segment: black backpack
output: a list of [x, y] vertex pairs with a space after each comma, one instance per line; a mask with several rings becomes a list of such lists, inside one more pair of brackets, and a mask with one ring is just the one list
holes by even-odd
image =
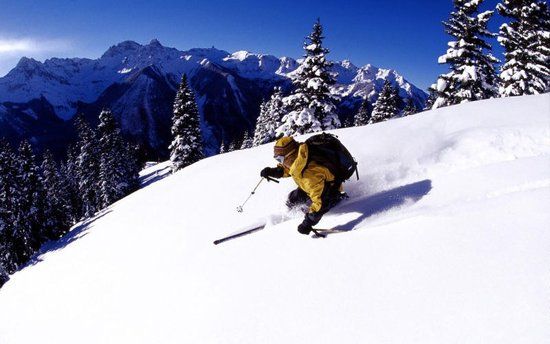
[[345, 146], [339, 141], [336, 135], [322, 132], [323, 133], [312, 136], [305, 141], [308, 147], [308, 160], [306, 164], [306, 168], [310, 161], [314, 161], [320, 165], [326, 167], [334, 175], [337, 182], [341, 183], [348, 180], [355, 172], [359, 181], [357, 163]]

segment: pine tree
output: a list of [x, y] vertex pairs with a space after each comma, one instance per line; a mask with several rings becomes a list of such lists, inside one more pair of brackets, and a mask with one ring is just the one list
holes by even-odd
[[81, 216], [90, 217], [94, 215], [101, 207], [100, 181], [99, 176], [100, 172], [99, 151], [99, 146], [95, 132], [85, 120], [83, 116], [79, 115], [76, 120], [76, 124], [79, 136], [79, 140], [77, 144], [78, 149], [77, 168], [78, 191], [82, 201], [82, 212]]
[[437, 96], [432, 108], [441, 107], [471, 101], [490, 98], [497, 96], [497, 80], [495, 68], [495, 64], [499, 62], [495, 57], [490, 54], [491, 45], [485, 41], [485, 37], [495, 37], [487, 28], [487, 23], [495, 11], [486, 11], [478, 14], [478, 8], [484, 0], [454, 0], [454, 10], [451, 14], [449, 21], [443, 23], [448, 34], [456, 39], [448, 43], [449, 48], [445, 55], [440, 56], [438, 62], [449, 64], [451, 71], [440, 76], [435, 84], [431, 86], [431, 90]]
[[501, 68], [500, 79], [501, 85], [499, 91], [502, 96], [515, 96], [548, 92], [550, 88], [550, 15], [547, 3], [543, 1], [531, 0], [503, 0], [497, 7], [498, 12], [503, 16], [509, 18], [510, 22], [501, 25], [498, 40], [505, 50], [505, 63]]
[[39, 249], [41, 245], [47, 238], [43, 230], [43, 224], [45, 220], [43, 211], [44, 207], [45, 198], [38, 168], [35, 161], [35, 156], [29, 142], [23, 141], [20, 145], [16, 159], [17, 168], [16, 183], [16, 191], [14, 197], [15, 204], [14, 229], [13, 239], [16, 262], [18, 266], [27, 262], [33, 253]]
[[222, 139], [222, 141], [220, 145], [219, 154], [223, 154], [228, 152], [228, 147]]
[[275, 87], [273, 93], [268, 101], [261, 104], [260, 110], [260, 114], [257, 120], [253, 141], [253, 146], [257, 146], [263, 144], [274, 141], [277, 136], [276, 130], [281, 124], [282, 118], [287, 111], [284, 101], [283, 93], [281, 87]]
[[229, 145], [228, 149], [227, 147], [227, 152], [230, 152], [238, 150], [241, 145], [241, 143], [237, 140], [239, 139], [234, 139]]
[[77, 145], [73, 145], [67, 148], [67, 158], [60, 168], [60, 176], [63, 185], [65, 185], [68, 195], [70, 214], [70, 221], [72, 225], [81, 219], [83, 211], [82, 199], [79, 193], [78, 165], [78, 158], [80, 150]]
[[389, 81], [386, 79], [382, 90], [377, 100], [374, 105], [371, 118], [369, 120], [368, 124], [371, 124], [380, 122], [385, 121], [397, 115], [399, 111], [398, 104], [398, 96], [396, 91]]
[[15, 245], [14, 245], [16, 205], [15, 199], [16, 191], [16, 170], [15, 157], [10, 146], [3, 138], [0, 142], [0, 271], [0, 285], [7, 280], [7, 275], [16, 271], [17, 267], [17, 263], [15, 255]]
[[172, 131], [173, 140], [169, 148], [171, 151], [170, 159], [173, 165], [174, 172], [198, 161], [203, 158], [202, 145], [202, 138], [200, 130], [200, 122], [198, 108], [195, 101], [194, 95], [188, 84], [187, 77], [184, 73], [176, 96], [173, 108]]
[[299, 69], [293, 82], [295, 89], [291, 96], [285, 98], [286, 103], [291, 111], [282, 118], [282, 124], [277, 130], [277, 134], [291, 135], [308, 133], [339, 128], [341, 124], [336, 113], [335, 98], [331, 95], [329, 87], [335, 83], [335, 77], [330, 70], [332, 63], [327, 60], [326, 55], [330, 51], [321, 45], [324, 38], [321, 24], [319, 18], [314, 25], [312, 33], [307, 38], [304, 44], [305, 58]]
[[0, 231], [0, 289], [9, 279], [9, 264], [11, 264], [11, 256], [10, 247], [8, 244], [8, 240], [7, 233]]
[[51, 153], [47, 150], [43, 155], [43, 160], [41, 166], [41, 171], [45, 195], [45, 209], [44, 207], [45, 220], [43, 224], [46, 237], [53, 240], [57, 239], [67, 232], [71, 225], [72, 211], [69, 191], [67, 185], [64, 181]]
[[438, 96], [438, 94], [433, 87], [433, 84], [432, 87], [428, 89], [428, 98], [426, 101], [425, 106], [423, 110], [425, 111], [430, 110], [434, 107], [435, 101], [437, 100]]
[[342, 125], [341, 128], [349, 128], [354, 126], [354, 122], [355, 116], [348, 116], [347, 118], [342, 121]]
[[251, 136], [247, 130], [245, 130], [245, 131], [241, 146], [240, 147], [241, 151], [243, 149], [251, 148], [253, 145], [253, 140]]
[[[8, 235], [7, 231], [11, 229], [5, 228], [0, 230], [0, 288], [8, 281], [10, 272], [10, 267], [13, 263], [11, 256], [11, 248], [9, 244], [10, 237]], [[1, 222], [0, 226], [2, 226]], [[15, 268], [12, 269], [15, 270]]]
[[126, 162], [124, 165], [125, 177], [128, 187], [126, 191], [126, 195], [139, 189], [140, 183], [139, 178], [139, 174], [142, 168], [142, 166], [139, 161], [140, 151], [140, 146], [136, 144], [125, 143], [123, 152], [122, 156]]
[[418, 111], [418, 109], [416, 107], [412, 98], [407, 98], [406, 104], [404, 109], [403, 110], [402, 114], [403, 116], [404, 117], [416, 114]]
[[253, 142], [253, 146], [257, 146], [271, 141], [271, 137], [275, 137], [275, 129], [271, 135], [269, 132], [268, 125], [270, 125], [274, 122], [271, 119], [270, 113], [268, 111], [268, 101], [262, 101], [260, 105], [260, 112], [256, 122], [254, 133]]
[[[0, 264], [0, 289], [9, 279], [9, 278], [7, 270], [3, 265], [1, 261]], [[1, 243], [0, 246], [0, 255], [2, 251], [1, 250]]]
[[366, 97], [365, 97], [362, 102], [360, 107], [356, 115], [355, 116], [354, 122], [354, 126], [362, 126], [368, 124], [371, 117], [370, 105]]
[[112, 112], [105, 108], [99, 115], [100, 122], [98, 126], [99, 144], [99, 182], [101, 203], [101, 207], [106, 207], [125, 196], [129, 188], [128, 180], [126, 180], [126, 148]]

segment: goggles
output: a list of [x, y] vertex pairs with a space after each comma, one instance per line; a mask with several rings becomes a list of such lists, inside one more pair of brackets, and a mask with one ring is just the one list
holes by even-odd
[[273, 157], [275, 158], [275, 159], [278, 163], [283, 164], [285, 157], [286, 156], [278, 155]]

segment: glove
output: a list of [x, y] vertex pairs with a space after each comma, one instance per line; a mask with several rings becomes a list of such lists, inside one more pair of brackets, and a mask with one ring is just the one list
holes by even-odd
[[283, 168], [279, 167], [272, 168], [270, 167], [266, 167], [260, 172], [261, 177], [265, 178], [269, 177], [280, 178], [284, 175], [284, 171]]
[[305, 235], [309, 235], [310, 231], [311, 233], [312, 228], [311, 226], [303, 223], [301, 223], [298, 227], [298, 232]]

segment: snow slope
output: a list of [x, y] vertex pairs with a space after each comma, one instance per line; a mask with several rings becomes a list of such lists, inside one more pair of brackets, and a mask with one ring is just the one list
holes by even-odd
[[[345, 184], [351, 198], [327, 214], [318, 226], [354, 229], [321, 240], [299, 235], [295, 229], [302, 216], [284, 211], [284, 197], [293, 187], [291, 180], [262, 184], [240, 214], [235, 211], [258, 181], [260, 168], [273, 164], [270, 145], [211, 157], [163, 179], [168, 167], [162, 164], [144, 171], [147, 186], [105, 210], [94, 220], [76, 227], [61, 241], [48, 245], [34, 263], [16, 273], [0, 291], [0, 343], [496, 343], [549, 343], [550, 269], [550, 95], [546, 95], [488, 100], [445, 108], [374, 125], [335, 131], [360, 161], [361, 180]], [[212, 240], [265, 221], [270, 224], [262, 231], [214, 246]]]

